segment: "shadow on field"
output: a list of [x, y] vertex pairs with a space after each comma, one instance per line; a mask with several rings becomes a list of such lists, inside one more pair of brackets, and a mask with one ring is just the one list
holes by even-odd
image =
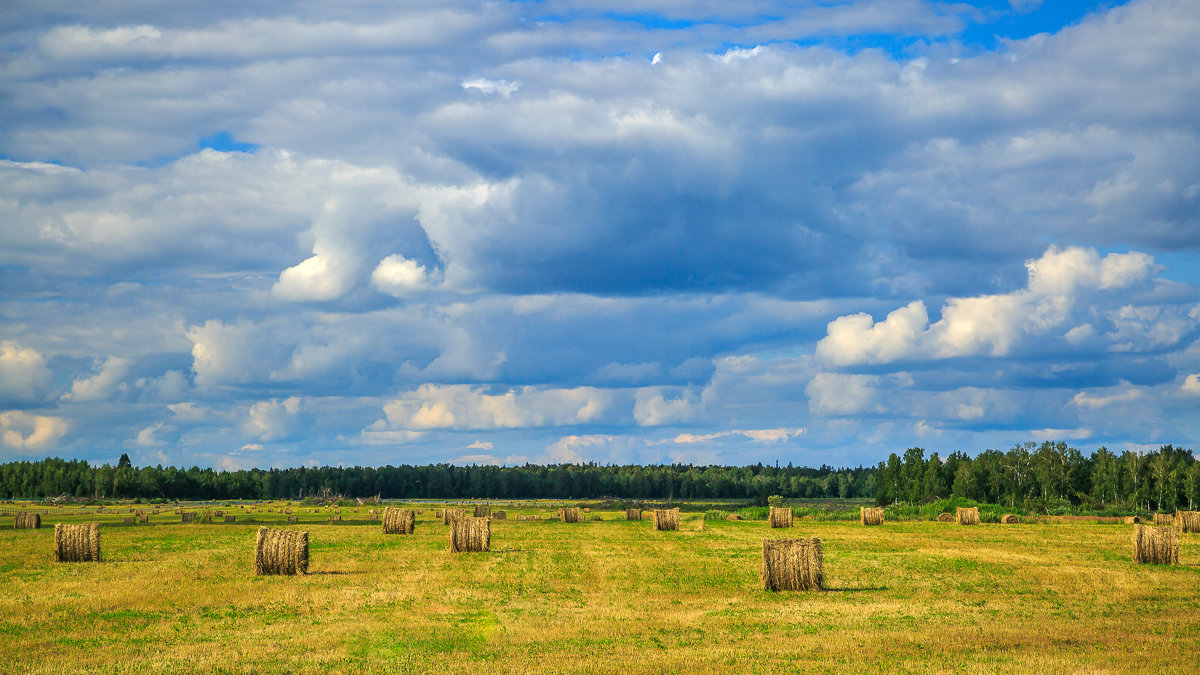
[[368, 573], [365, 571], [337, 570], [317, 570], [315, 571], [311, 570], [306, 573], [313, 576], [320, 575], [363, 575]]
[[884, 586], [871, 586], [869, 587], [853, 587], [831, 588], [828, 587], [823, 589], [825, 592], [844, 593], [875, 592], [888, 590], [888, 587]]

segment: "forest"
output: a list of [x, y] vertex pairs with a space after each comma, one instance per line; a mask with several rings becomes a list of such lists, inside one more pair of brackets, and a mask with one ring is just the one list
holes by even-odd
[[1042, 512], [1193, 509], [1200, 501], [1200, 465], [1189, 450], [1167, 444], [1152, 452], [1124, 451], [1117, 455], [1103, 446], [1088, 455], [1062, 441], [1018, 444], [1008, 451], [985, 450], [973, 456], [957, 451], [943, 457], [915, 446], [872, 467], [816, 468], [756, 464], [743, 466], [557, 464], [508, 466], [432, 464], [373, 467], [305, 467], [227, 471], [196, 467], [134, 466], [125, 454], [114, 464], [52, 458], [0, 464], [0, 498], [153, 499], [303, 499], [325, 495], [395, 499], [558, 499], [749, 500], [764, 504], [772, 494], [788, 499], [873, 499], [878, 504], [920, 504], [947, 498], [958, 498]]

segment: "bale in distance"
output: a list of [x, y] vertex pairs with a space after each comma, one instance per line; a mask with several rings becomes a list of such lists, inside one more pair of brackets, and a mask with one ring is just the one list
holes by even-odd
[[477, 518], [480, 517], [490, 517], [491, 513], [491, 509], [490, 505], [474, 505], [473, 516]]
[[256, 538], [255, 555], [255, 567], [257, 575], [307, 575], [309, 553], [308, 549], [309, 537], [307, 531], [278, 529], [259, 527]]
[[444, 509], [441, 513], [441, 517], [444, 525], [451, 525], [454, 519], [464, 517], [464, 512], [460, 509]]
[[236, 521], [236, 516], [230, 515], [226, 515], [228, 516], [224, 516], [224, 522], [227, 523], [235, 523]]
[[864, 526], [874, 526], [881, 525], [884, 521], [883, 507], [860, 507], [860, 524]]
[[486, 517], [462, 517], [454, 519], [451, 523], [450, 538], [450, 553], [471, 552], [485, 552], [490, 550], [490, 519]]
[[679, 509], [654, 509], [653, 516], [654, 529], [657, 531], [678, 531], [679, 527], [680, 515]]
[[564, 523], [578, 523], [583, 522], [580, 509], [576, 507], [565, 507], [559, 510], [559, 519]]
[[1124, 524], [1137, 524], [1142, 522], [1139, 516], [1128, 516], [1124, 518]]
[[286, 515], [287, 522], [292, 523], [297, 523], [298, 521], [298, 516], [296, 515], [288, 515], [287, 517]]
[[627, 521], [640, 521], [642, 517], [642, 513], [640, 509], [633, 508], [635, 509], [626, 509], [626, 517]]
[[951, 522], [955, 522], [955, 516], [951, 514], [947, 513], [942, 513], [936, 518], [937, 522], [944, 522], [948, 523]]
[[976, 525], [980, 524], [980, 520], [978, 507], [957, 507], [955, 515], [955, 523], [958, 525]]
[[799, 591], [821, 589], [823, 585], [823, 569], [821, 544], [820, 539], [815, 537], [796, 539], [764, 539], [762, 547], [762, 560], [760, 574], [764, 589], [771, 591], [790, 590]]
[[727, 521], [738, 521], [742, 520], [742, 516], [736, 513], [730, 513], [726, 518]]
[[1173, 525], [1173, 518], [1172, 514], [1158, 513], [1154, 513], [1154, 525]]
[[123, 517], [123, 524], [135, 524], [135, 522], [136, 518], [133, 516]]
[[1179, 542], [1179, 535], [1175, 528], [1163, 527], [1144, 526], [1139, 524], [1134, 526], [1133, 539], [1133, 561], [1140, 564], [1147, 563], [1174, 565], [1178, 564]]
[[55, 527], [54, 553], [56, 562], [98, 562], [100, 558], [100, 536], [98, 523], [69, 524], [57, 523]]
[[507, 515], [505, 511], [494, 511], [491, 516], [495, 520], [507, 520]]
[[15, 518], [14, 529], [40, 529], [41, 525], [41, 517], [39, 513], [20, 512], [16, 514]]
[[415, 513], [410, 509], [402, 509], [393, 507], [389, 507], [384, 510], [383, 517], [382, 526], [384, 534], [403, 534], [408, 535], [413, 534], [415, 525]]
[[1177, 511], [1175, 518], [1175, 523], [1180, 533], [1193, 533], [1200, 532], [1200, 511]]
[[149, 515], [141, 515], [137, 517], [137, 522], [141, 524], [149, 524]]
[[769, 514], [769, 522], [771, 528], [791, 528], [793, 521], [793, 510], [789, 507], [777, 507], [771, 506]]
[[1001, 524], [1014, 524], [1018, 523], [1018, 519], [1016, 515], [1012, 514], [1005, 514], [1001, 519]]

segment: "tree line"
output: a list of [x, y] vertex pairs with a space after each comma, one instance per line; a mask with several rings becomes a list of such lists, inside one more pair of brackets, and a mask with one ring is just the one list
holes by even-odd
[[1123, 451], [1119, 456], [1102, 446], [1089, 456], [1063, 442], [1046, 442], [1039, 445], [1028, 441], [1007, 451], [986, 450], [973, 457], [957, 451], [942, 458], [936, 452], [926, 458], [922, 448], [910, 448], [901, 455], [893, 453], [877, 467], [875, 500], [881, 505], [903, 502], [915, 504], [956, 497], [985, 503], [1002, 504], [1045, 513], [1081, 507], [1090, 511], [1172, 511], [1178, 508], [1194, 509], [1200, 502], [1200, 466], [1190, 450], [1165, 445], [1152, 452]]
[[744, 466], [557, 464], [512, 466], [431, 464], [372, 467], [307, 467], [219, 471], [209, 468], [135, 467], [124, 454], [116, 464], [93, 465], [83, 460], [44, 459], [0, 464], [0, 498], [48, 499], [64, 495], [81, 499], [301, 499], [323, 495], [396, 499], [709, 499], [752, 500], [764, 505], [772, 494], [788, 499], [821, 498], [872, 499], [878, 504], [921, 504], [948, 498], [959, 498], [1041, 512], [1069, 509], [1163, 511], [1200, 506], [1200, 465], [1190, 451], [1167, 444], [1152, 452], [1125, 451], [1118, 455], [1101, 446], [1089, 456], [1063, 442], [1026, 443], [1006, 451], [984, 450], [973, 457], [959, 451], [942, 457], [915, 446], [872, 467], [843, 468], [754, 465]]
[[218, 471], [210, 468], [134, 467], [124, 454], [116, 465], [94, 466], [83, 460], [48, 459], [0, 464], [0, 498], [51, 498], [63, 495], [84, 499], [301, 499], [323, 495], [354, 497], [380, 496], [386, 499], [599, 499], [716, 499], [755, 500], [765, 504], [770, 494], [792, 498], [871, 498], [875, 493], [874, 468], [848, 469], [764, 466], [626, 465], [575, 464], [502, 466], [437, 464], [372, 467], [307, 467]]

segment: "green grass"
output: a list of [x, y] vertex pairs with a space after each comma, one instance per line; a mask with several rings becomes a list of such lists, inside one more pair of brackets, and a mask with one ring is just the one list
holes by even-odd
[[[310, 530], [310, 576], [289, 578], [253, 576], [253, 548], [257, 524], [285, 525], [282, 513], [252, 513], [255, 523], [183, 525], [171, 510], [151, 517], [151, 525], [121, 525], [122, 512], [98, 517], [70, 509], [47, 509], [42, 530], [12, 530], [9, 516], [0, 531], [0, 673], [103, 672], [466, 672], [634, 673], [753, 672], [1194, 672], [1200, 669], [1200, 535], [1184, 535], [1179, 567], [1130, 563], [1129, 527], [1078, 521], [966, 527], [914, 520], [863, 528], [856, 522], [800, 519], [790, 531], [772, 530], [762, 521], [705, 520], [702, 510], [684, 514], [680, 532], [654, 532], [651, 521], [624, 522], [622, 512], [602, 512], [600, 522], [515, 521], [515, 514], [553, 513], [547, 505], [536, 508], [505, 506], [511, 520], [493, 522], [491, 553], [450, 555], [446, 528], [426, 509], [411, 536], [385, 535], [365, 511], [343, 508], [341, 524], [305, 508], [299, 526]], [[816, 535], [824, 541], [827, 591], [768, 594], [757, 581], [762, 538]], [[102, 520], [102, 563], [53, 564], [53, 523]]]

